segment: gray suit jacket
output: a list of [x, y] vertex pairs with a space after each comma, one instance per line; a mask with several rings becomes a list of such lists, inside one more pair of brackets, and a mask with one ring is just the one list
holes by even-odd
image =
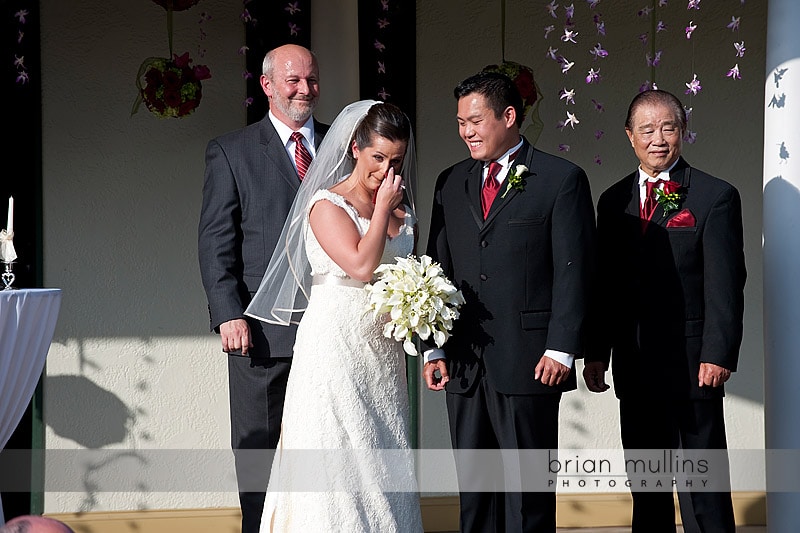
[[[206, 165], [198, 243], [200, 270], [208, 301], [211, 329], [218, 332], [220, 323], [243, 317], [249, 322], [254, 345], [249, 354], [252, 358], [291, 357], [297, 327], [272, 325], [244, 316], [244, 312], [253, 294], [259, 286], [300, 183], [295, 169], [269, 117], [265, 116], [261, 121], [211, 140], [206, 149]], [[329, 126], [315, 121], [315, 147], [319, 145]]]

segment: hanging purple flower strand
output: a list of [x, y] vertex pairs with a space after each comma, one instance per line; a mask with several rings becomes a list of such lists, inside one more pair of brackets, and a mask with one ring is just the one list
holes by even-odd
[[687, 88], [685, 95], [690, 93], [693, 95], [697, 95], [702, 88], [699, 80], [698, 79], [696, 74], [694, 73], [693, 78], [690, 82], [685, 84]]

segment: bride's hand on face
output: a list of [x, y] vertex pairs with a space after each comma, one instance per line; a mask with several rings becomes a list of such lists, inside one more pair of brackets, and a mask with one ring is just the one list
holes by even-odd
[[376, 199], [375, 203], [376, 207], [381, 206], [385, 207], [390, 213], [402, 203], [404, 187], [402, 176], [395, 173], [394, 168], [390, 167], [376, 194]]

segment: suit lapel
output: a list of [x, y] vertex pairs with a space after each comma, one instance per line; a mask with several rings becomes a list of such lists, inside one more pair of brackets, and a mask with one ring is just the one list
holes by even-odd
[[685, 160], [681, 157], [676, 165], [670, 173], [670, 180], [678, 183], [683, 189], [688, 189], [690, 185], [691, 168]]
[[660, 203], [657, 203], [653, 215], [649, 221], [653, 224], [662, 225], [664, 221], [665, 217], [664, 209]]
[[[685, 201], [685, 195], [688, 194], [690, 184], [691, 172], [691, 168], [685, 160], [681, 157], [676, 165], [670, 173], [670, 180], [678, 183], [680, 187], [679, 192], [683, 194], [683, 198]], [[681, 211], [681, 206], [682, 202], [679, 201], [678, 208], [667, 216], [663, 218], [663, 224], [666, 226], [667, 221]]]
[[[638, 240], [641, 239], [646, 231], [646, 226], [643, 232], [643, 222], [641, 218], [641, 201], [639, 185], [639, 171], [637, 170], [623, 178], [628, 181], [628, 191], [625, 197], [620, 199], [620, 203], [624, 205], [625, 220], [630, 221], [630, 225], [626, 224], [626, 231], [630, 231], [631, 238]], [[656, 217], [655, 212], [652, 220]]]
[[328, 132], [329, 126], [321, 123], [314, 119], [314, 145], [317, 150], [322, 142], [324, 135]]
[[630, 194], [625, 210], [625, 213], [634, 217], [639, 218], [640, 216], [641, 202], [638, 175], [638, 170], [627, 177], [631, 181], [631, 186], [629, 190]]
[[295, 168], [290, 159], [284, 145], [267, 115], [260, 122], [260, 132], [261, 136], [260, 141], [264, 149], [264, 154], [270, 161], [267, 167], [277, 168], [283, 179], [295, 190], [299, 188], [300, 181]]
[[483, 227], [484, 223], [482, 214], [481, 201], [482, 172], [484, 164], [480, 161], [474, 161], [469, 168], [464, 181], [464, 188], [467, 199], [467, 204], [472, 215], [476, 223], [479, 227]]

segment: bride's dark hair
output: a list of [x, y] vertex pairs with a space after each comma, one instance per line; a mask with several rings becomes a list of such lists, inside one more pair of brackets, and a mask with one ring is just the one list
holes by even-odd
[[406, 141], [407, 146], [402, 165], [402, 174], [405, 186], [404, 202], [414, 213], [417, 173], [413, 131], [407, 116], [395, 105], [373, 100], [363, 100], [349, 104], [343, 109], [330, 126], [299, 188], [262, 282], [245, 311], [245, 315], [274, 324], [287, 325], [299, 322], [300, 314], [306, 309], [312, 280], [311, 270], [305, 247], [305, 238], [308, 227], [308, 210], [317, 191], [329, 188], [349, 176], [353, 169], [355, 162], [352, 157], [352, 147], [354, 140], [360, 148], [368, 147], [378, 136], [394, 141]]
[[[411, 132], [411, 126], [408, 117], [396, 106], [390, 103], [376, 103], [370, 107], [366, 115], [355, 130], [352, 141], [361, 149], [371, 146], [375, 136], [384, 138], [394, 142], [399, 141], [408, 142]], [[352, 148], [348, 155], [352, 156]]]

